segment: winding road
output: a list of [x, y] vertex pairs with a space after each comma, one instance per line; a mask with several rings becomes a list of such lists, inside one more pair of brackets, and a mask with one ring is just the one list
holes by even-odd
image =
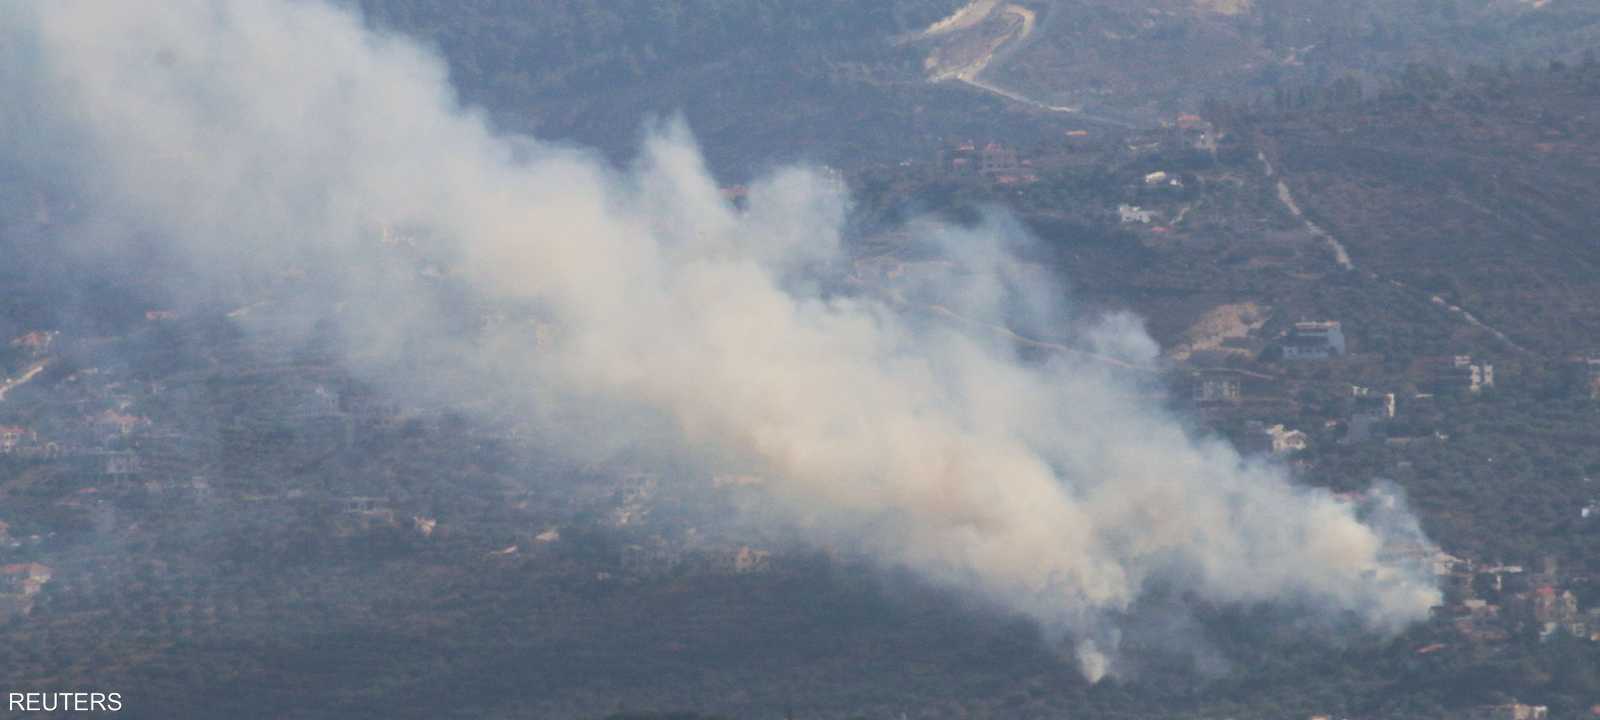
[[942, 63], [938, 49], [928, 59], [929, 80], [934, 82], [957, 81], [991, 94], [1044, 111], [1076, 115], [1096, 122], [1128, 128], [1136, 127], [1122, 120], [1084, 112], [1080, 107], [1048, 104], [982, 78], [998, 56], [1016, 50], [1034, 34], [1038, 17], [1034, 10], [1015, 4], [1001, 4], [1000, 0], [975, 0], [950, 16], [932, 25], [919, 35], [918, 39], [926, 40], [960, 32], [974, 31], [997, 12], [1010, 17], [1010, 21], [999, 24], [1003, 33], [980, 40], [983, 50], [974, 57], [952, 64]]

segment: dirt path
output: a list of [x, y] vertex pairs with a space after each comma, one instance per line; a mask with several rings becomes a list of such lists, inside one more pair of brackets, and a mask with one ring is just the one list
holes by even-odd
[[[1449, 303], [1437, 295], [1429, 295], [1430, 302], [1456, 315], [1469, 324], [1489, 333], [1505, 344], [1520, 352], [1534, 354], [1531, 350], [1516, 343], [1498, 329], [1483, 322], [1470, 312], [1456, 305]], [[1390, 280], [1391, 285], [1416, 293], [1420, 292], [1398, 281]]]
[[936, 49], [928, 58], [929, 79], [935, 82], [956, 80], [982, 87], [978, 78], [1002, 49], [1026, 39], [1033, 33], [1036, 17], [1032, 10], [1014, 5], [1000, 6], [996, 0], [977, 0], [948, 18], [936, 24], [923, 33], [922, 38], [934, 38], [974, 29], [993, 18], [998, 10], [1005, 20], [997, 25], [1002, 31], [992, 36], [955, 41], [950, 45]]
[[[1327, 242], [1333, 250], [1336, 262], [1345, 270], [1356, 270], [1355, 266], [1345, 246], [1329, 233], [1305, 217], [1285, 179], [1278, 176], [1274, 167], [1263, 151], [1258, 151], [1258, 158], [1263, 165], [1266, 177], [1276, 181], [1276, 190], [1279, 201], [1292, 216], [1301, 221], [1312, 235]], [[1536, 354], [1527, 348], [1515, 342], [1500, 330], [1484, 322], [1470, 312], [1456, 305], [1448, 303], [1442, 297], [1418, 290], [1397, 280], [1382, 277], [1369, 270], [1364, 273], [1374, 281], [1386, 282], [1392, 286], [1419, 297], [1455, 316], [1470, 325], [1488, 333], [1515, 351], [1527, 354]]]
[[974, 29], [998, 13], [1009, 17], [1002, 33], [979, 41], [981, 52], [958, 64], [947, 66], [940, 61], [938, 51], [929, 57], [929, 79], [934, 82], [956, 81], [997, 96], [1044, 111], [1076, 115], [1096, 122], [1130, 128], [1135, 125], [1117, 119], [1086, 113], [1080, 107], [1049, 104], [997, 85], [983, 78], [997, 57], [1017, 49], [1032, 36], [1037, 25], [1037, 14], [1031, 9], [1015, 4], [1000, 5], [999, 0], [976, 0], [930, 27], [918, 37], [926, 39]]
[[951, 15], [933, 24], [921, 33], [920, 37], [925, 38], [935, 37], [956, 31], [968, 29], [976, 25], [989, 16], [1001, 0], [976, 0], [964, 6]]
[[[1279, 201], [1290, 213], [1295, 218], [1300, 221], [1312, 235], [1326, 242], [1334, 252], [1336, 263], [1344, 270], [1355, 270], [1354, 265], [1346, 247], [1333, 236], [1305, 217], [1303, 212], [1293, 195], [1286, 181], [1281, 178], [1276, 178], [1276, 190]], [[1276, 175], [1275, 169], [1265, 155], [1264, 151], [1258, 151], [1258, 159], [1263, 163], [1267, 177], [1272, 180]]]
[[0, 401], [4, 400], [9, 391], [30, 381], [48, 365], [49, 360], [42, 360], [35, 363], [31, 366], [20, 377], [8, 379], [4, 382], [0, 384]]

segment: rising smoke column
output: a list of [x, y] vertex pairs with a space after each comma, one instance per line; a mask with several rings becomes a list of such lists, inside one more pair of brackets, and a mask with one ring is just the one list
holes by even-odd
[[[1027, 365], [996, 335], [908, 318], [883, 300], [822, 292], [826, 273], [848, 266], [840, 235], [848, 201], [834, 181], [801, 168], [778, 171], [753, 185], [745, 211], [724, 202], [685, 129], [670, 124], [648, 134], [637, 162], [620, 170], [581, 150], [498, 134], [452, 95], [443, 63], [410, 40], [366, 30], [355, 15], [311, 2], [173, 0], [157, 4], [56, 2], [0, 4], [0, 90], [16, 101], [1, 115], [5, 158], [72, 184], [86, 200], [77, 244], [117, 249], [153, 240], [215, 289], [308, 267], [356, 362], [407, 354], [410, 386], [468, 401], [492, 395], [546, 418], [587, 417], [610, 436], [569, 438], [574, 445], [626, 441], [629, 434], [665, 432], [674, 445], [767, 478], [771, 501], [816, 541], [848, 543], [1081, 637], [1077, 658], [1091, 680], [1114, 669], [1115, 620], [1154, 582], [1177, 585], [1208, 603], [1286, 602], [1315, 610], [1353, 613], [1373, 628], [1391, 630], [1423, 617], [1439, 596], [1424, 574], [1383, 561], [1385, 548], [1418, 535], [1408, 516], [1371, 523], [1326, 493], [1293, 486], [1280, 468], [1242, 457], [1224, 442], [1193, 436], [1108, 363], [1069, 357]], [[976, 321], [997, 323], [1021, 305], [1040, 323], [1060, 318], [1049, 290], [1012, 272], [1000, 223], [969, 230], [920, 224], [911, 230], [949, 249], [965, 269], [924, 290]], [[498, 326], [472, 342], [418, 343], [419, 338], [457, 338], [450, 312], [417, 273], [394, 270], [403, 254], [492, 302], [532, 310], [539, 322]], [[1148, 365], [1157, 349], [1135, 318], [1114, 316], [1079, 326], [1080, 340], [1101, 356]]]

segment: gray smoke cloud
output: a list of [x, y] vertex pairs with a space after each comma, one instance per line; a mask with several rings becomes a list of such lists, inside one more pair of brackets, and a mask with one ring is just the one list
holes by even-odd
[[[694, 453], [708, 466], [759, 476], [772, 505], [812, 541], [849, 544], [1078, 637], [1075, 655], [1090, 680], [1115, 671], [1116, 620], [1156, 581], [1214, 603], [1280, 602], [1357, 616], [1374, 630], [1394, 630], [1423, 617], [1440, 597], [1427, 574], [1388, 559], [1397, 545], [1421, 537], [1403, 509], [1378, 517], [1320, 491], [1295, 486], [1279, 466], [1243, 457], [1226, 443], [1190, 433], [1117, 364], [1150, 365], [1158, 349], [1134, 317], [1066, 321], [1054, 289], [1004, 252], [1014, 231], [998, 220], [969, 229], [917, 223], [906, 230], [945, 250], [946, 269], [889, 295], [828, 290], [851, 267], [841, 237], [850, 199], [830, 176], [802, 168], [780, 170], [753, 184], [743, 210], [724, 201], [686, 130], [672, 122], [648, 131], [633, 165], [616, 169], [583, 150], [498, 134], [453, 96], [442, 61], [411, 40], [369, 31], [353, 14], [313, 2], [171, 0], [158, 4], [56, 1], [0, 4], [5, 154], [33, 171], [71, 178], [86, 204], [73, 244], [84, 252], [149, 245], [181, 259], [202, 288], [191, 292], [249, 294], [262, 282], [304, 283], [300, 298], [338, 321], [352, 365], [372, 368], [405, 365], [412, 390], [515, 409], [581, 451], [648, 437]], [[1071, 325], [1086, 353], [1040, 363], [1018, 361], [1010, 339], [987, 328], [1017, 318]], [[472, 307], [511, 308], [505, 319], [467, 332], [440, 287], [458, 288]], [[905, 312], [908, 304], [939, 305], [963, 321]]]

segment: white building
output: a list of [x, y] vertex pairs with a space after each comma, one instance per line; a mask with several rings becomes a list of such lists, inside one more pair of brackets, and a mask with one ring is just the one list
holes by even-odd
[[1247, 447], [1258, 452], [1268, 452], [1275, 455], [1285, 455], [1305, 450], [1309, 447], [1309, 436], [1302, 431], [1290, 429], [1281, 424], [1268, 426], [1258, 421], [1250, 421], [1247, 425]]
[[1270, 439], [1271, 452], [1275, 454], [1286, 454], [1306, 450], [1308, 446], [1308, 435], [1301, 431], [1289, 429], [1280, 424], [1266, 428], [1266, 432]]
[[1153, 211], [1143, 209], [1138, 206], [1126, 204], [1121, 204], [1118, 209], [1121, 222], [1125, 224], [1131, 224], [1135, 223], [1144, 224], [1150, 224], [1154, 220], [1154, 215]]

